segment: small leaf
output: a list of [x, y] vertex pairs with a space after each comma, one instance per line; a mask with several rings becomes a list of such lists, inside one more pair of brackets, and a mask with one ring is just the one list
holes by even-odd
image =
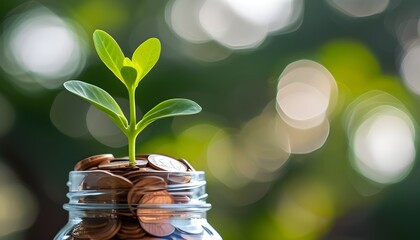
[[170, 99], [160, 103], [146, 113], [143, 118], [136, 126], [139, 132], [151, 123], [159, 119], [169, 117], [181, 115], [189, 115], [197, 113], [201, 111], [201, 107], [193, 101], [188, 99]]
[[137, 76], [137, 71], [133, 67], [127, 66], [123, 66], [120, 71], [123, 78], [125, 82], [127, 87], [132, 87], [135, 83]]
[[96, 107], [104, 112], [118, 127], [124, 131], [128, 124], [127, 120], [124, 115], [124, 114], [118, 104], [111, 95], [104, 90], [96, 86], [81, 81], [73, 80], [72, 81], [68, 81], [64, 83], [64, 87], [69, 91], [74, 94], [79, 96], [88, 101]]
[[138, 73], [141, 76], [138, 76], [137, 83], [152, 69], [157, 62], [160, 56], [161, 49], [161, 45], [159, 40], [156, 38], [150, 38], [144, 42], [137, 48], [133, 54], [132, 59], [133, 63], [134, 63]]
[[96, 50], [100, 58], [107, 67], [122, 81], [124, 81], [120, 73], [120, 69], [121, 69], [123, 65], [124, 55], [121, 49], [116, 41], [107, 33], [101, 30], [96, 30], [93, 34], [93, 39]]

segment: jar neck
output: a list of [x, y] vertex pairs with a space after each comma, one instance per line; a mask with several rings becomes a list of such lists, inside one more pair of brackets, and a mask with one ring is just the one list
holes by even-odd
[[134, 176], [127, 175], [123, 177], [118, 175], [112, 174], [102, 171], [71, 171], [69, 174], [69, 180], [67, 184], [70, 190], [67, 195], [70, 203], [64, 204], [64, 208], [70, 212], [70, 217], [102, 216], [106, 215], [111, 217], [123, 214], [141, 214], [145, 215], [150, 214], [163, 213], [175, 216], [189, 214], [205, 217], [206, 212], [212, 207], [207, 201], [205, 173], [200, 171], [186, 172], [146, 171], [138, 173]]

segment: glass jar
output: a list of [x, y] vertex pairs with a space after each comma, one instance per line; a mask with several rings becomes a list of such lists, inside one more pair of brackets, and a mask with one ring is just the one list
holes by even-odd
[[179, 172], [147, 171], [137, 173], [133, 176], [126, 175], [126, 179], [133, 179], [132, 185], [126, 183], [123, 177], [108, 173], [104, 171], [70, 171], [68, 184], [69, 190], [68, 196], [69, 202], [63, 206], [69, 213], [69, 221], [59, 232], [53, 240], [82, 239], [93, 239], [97, 240], [108, 239], [174, 239], [195, 240], [222, 240], [220, 236], [207, 221], [206, 213], [212, 206], [206, 202], [207, 196], [205, 189], [206, 182], [204, 172], [198, 171]]

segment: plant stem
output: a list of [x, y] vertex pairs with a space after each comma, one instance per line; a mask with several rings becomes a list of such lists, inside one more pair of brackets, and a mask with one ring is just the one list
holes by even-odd
[[130, 115], [130, 120], [129, 124], [127, 137], [128, 137], [129, 158], [130, 163], [133, 167], [136, 165], [135, 161], [136, 141], [137, 136], [136, 131], [136, 115], [135, 94], [135, 89], [133, 86], [132, 88], [128, 88], [129, 101]]

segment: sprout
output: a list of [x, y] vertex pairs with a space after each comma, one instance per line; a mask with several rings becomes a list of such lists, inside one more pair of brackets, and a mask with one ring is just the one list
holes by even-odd
[[160, 41], [156, 38], [150, 38], [137, 47], [133, 54], [131, 59], [124, 56], [117, 42], [108, 34], [101, 30], [96, 30], [93, 35], [94, 44], [97, 52], [100, 58], [103, 62], [125, 86], [128, 92], [130, 113], [128, 121], [118, 104], [112, 96], [104, 90], [94, 85], [76, 80], [71, 80], [64, 83], [64, 87], [73, 94], [77, 95], [86, 100], [105, 113], [127, 137], [128, 141], [129, 155], [129, 159], [132, 166], [135, 166], [135, 147], [137, 137], [142, 130], [151, 123], [158, 119], [181, 115], [188, 115], [197, 113], [201, 111], [201, 107], [192, 100], [179, 98], [166, 100], [160, 103], [147, 112], [139, 122], [136, 118], [136, 111], [135, 92], [140, 82], [144, 77], [154, 66], [158, 60], [160, 55], [161, 47]]

